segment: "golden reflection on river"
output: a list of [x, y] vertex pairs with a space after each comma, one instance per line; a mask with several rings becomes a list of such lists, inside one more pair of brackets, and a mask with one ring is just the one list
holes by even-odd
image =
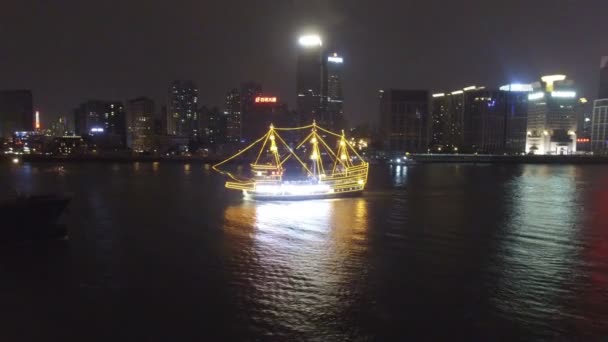
[[362, 198], [350, 199], [322, 200], [287, 202], [259, 202], [247, 201], [228, 207], [225, 211], [224, 229], [228, 237], [227, 244], [233, 258], [231, 264], [236, 283], [247, 282], [250, 286], [238, 286], [239, 289], [254, 289], [256, 295], [241, 293], [241, 299], [255, 301], [245, 306], [249, 310], [248, 315], [253, 324], [261, 327], [271, 323], [283, 325], [282, 330], [304, 333], [322, 324], [331, 325], [358, 297], [352, 294], [358, 287], [352, 283], [362, 282], [367, 273], [364, 258], [367, 248], [367, 201]]

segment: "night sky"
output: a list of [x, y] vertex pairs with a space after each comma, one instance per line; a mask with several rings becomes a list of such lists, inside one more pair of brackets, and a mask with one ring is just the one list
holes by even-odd
[[33, 90], [35, 107], [42, 112], [43, 120], [61, 113], [72, 117], [72, 109], [85, 99], [122, 100], [140, 96], [149, 96], [155, 99], [159, 108], [164, 103], [169, 82], [174, 79], [192, 79], [199, 84], [201, 103], [208, 105], [222, 105], [224, 92], [247, 79], [261, 82], [267, 94], [277, 95], [294, 107], [296, 44], [298, 34], [315, 30], [320, 32], [326, 45], [334, 46], [345, 58], [344, 90], [346, 117], [354, 123], [375, 120], [377, 115], [377, 89], [390, 88], [452, 90], [469, 85], [498, 86], [512, 81], [530, 82], [547, 73], [565, 73], [579, 84], [581, 94], [590, 98], [596, 97], [600, 56], [608, 54], [608, 0], [490, 1], [362, 1], [354, 0], [334, 1], [264, 0], [186, 1], [148, 0], [144, 1], [30, 0], [4, 0], [0, 12], [0, 89], [28, 88]]

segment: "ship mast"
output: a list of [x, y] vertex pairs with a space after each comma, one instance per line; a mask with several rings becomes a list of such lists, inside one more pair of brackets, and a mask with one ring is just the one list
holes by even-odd
[[317, 181], [321, 179], [321, 178], [325, 176], [325, 172], [322, 159], [321, 154], [319, 147], [319, 141], [321, 140], [317, 132], [316, 121], [313, 121], [312, 128], [312, 136], [310, 140], [312, 144], [312, 151], [310, 157], [312, 164], [312, 178]]

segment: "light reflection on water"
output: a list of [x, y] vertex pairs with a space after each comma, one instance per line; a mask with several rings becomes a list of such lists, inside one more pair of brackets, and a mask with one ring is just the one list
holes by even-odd
[[250, 310], [251, 324], [261, 329], [270, 325], [282, 325], [277, 331], [290, 331], [295, 334], [310, 334], [320, 327], [339, 335], [335, 322], [358, 296], [354, 295], [358, 287], [357, 283], [364, 281], [366, 271], [361, 258], [366, 253], [367, 208], [364, 198], [356, 199], [286, 202], [247, 202], [227, 208], [225, 212], [225, 227], [227, 234], [243, 237], [246, 241], [244, 245], [239, 244], [240, 254], [245, 260], [238, 258], [233, 266], [238, 269], [248, 264], [247, 268], [236, 272], [247, 272], [244, 276], [255, 293], [242, 293], [243, 300], [253, 300], [246, 305]]
[[581, 229], [580, 200], [576, 187], [576, 168], [572, 166], [558, 169], [548, 166], [539, 166], [525, 170], [522, 176], [512, 180], [507, 186], [512, 204], [512, 208], [505, 232], [500, 241], [499, 266], [500, 272], [498, 294], [494, 299], [499, 309], [509, 317], [516, 317], [523, 321], [534, 322], [548, 329], [559, 323], [559, 318], [572, 314], [564, 304], [565, 297], [574, 295], [567, 289], [578, 276], [577, 269], [578, 257], [581, 251], [579, 233]]

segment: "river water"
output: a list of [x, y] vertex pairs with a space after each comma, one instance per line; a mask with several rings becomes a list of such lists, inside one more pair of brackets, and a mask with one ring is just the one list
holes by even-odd
[[223, 179], [203, 164], [155, 163], [85, 163], [0, 165], [0, 189], [32, 193], [63, 192], [74, 197], [64, 221], [71, 231], [69, 240], [49, 243], [4, 245], [0, 250], [0, 339], [4, 341], [31, 340], [128, 341], [235, 340], [389, 341], [417, 337], [449, 339], [531, 339], [580, 338], [588, 340], [608, 338], [608, 166], [427, 164], [404, 167], [372, 166], [367, 192], [361, 198], [291, 202], [251, 202], [223, 188]]

